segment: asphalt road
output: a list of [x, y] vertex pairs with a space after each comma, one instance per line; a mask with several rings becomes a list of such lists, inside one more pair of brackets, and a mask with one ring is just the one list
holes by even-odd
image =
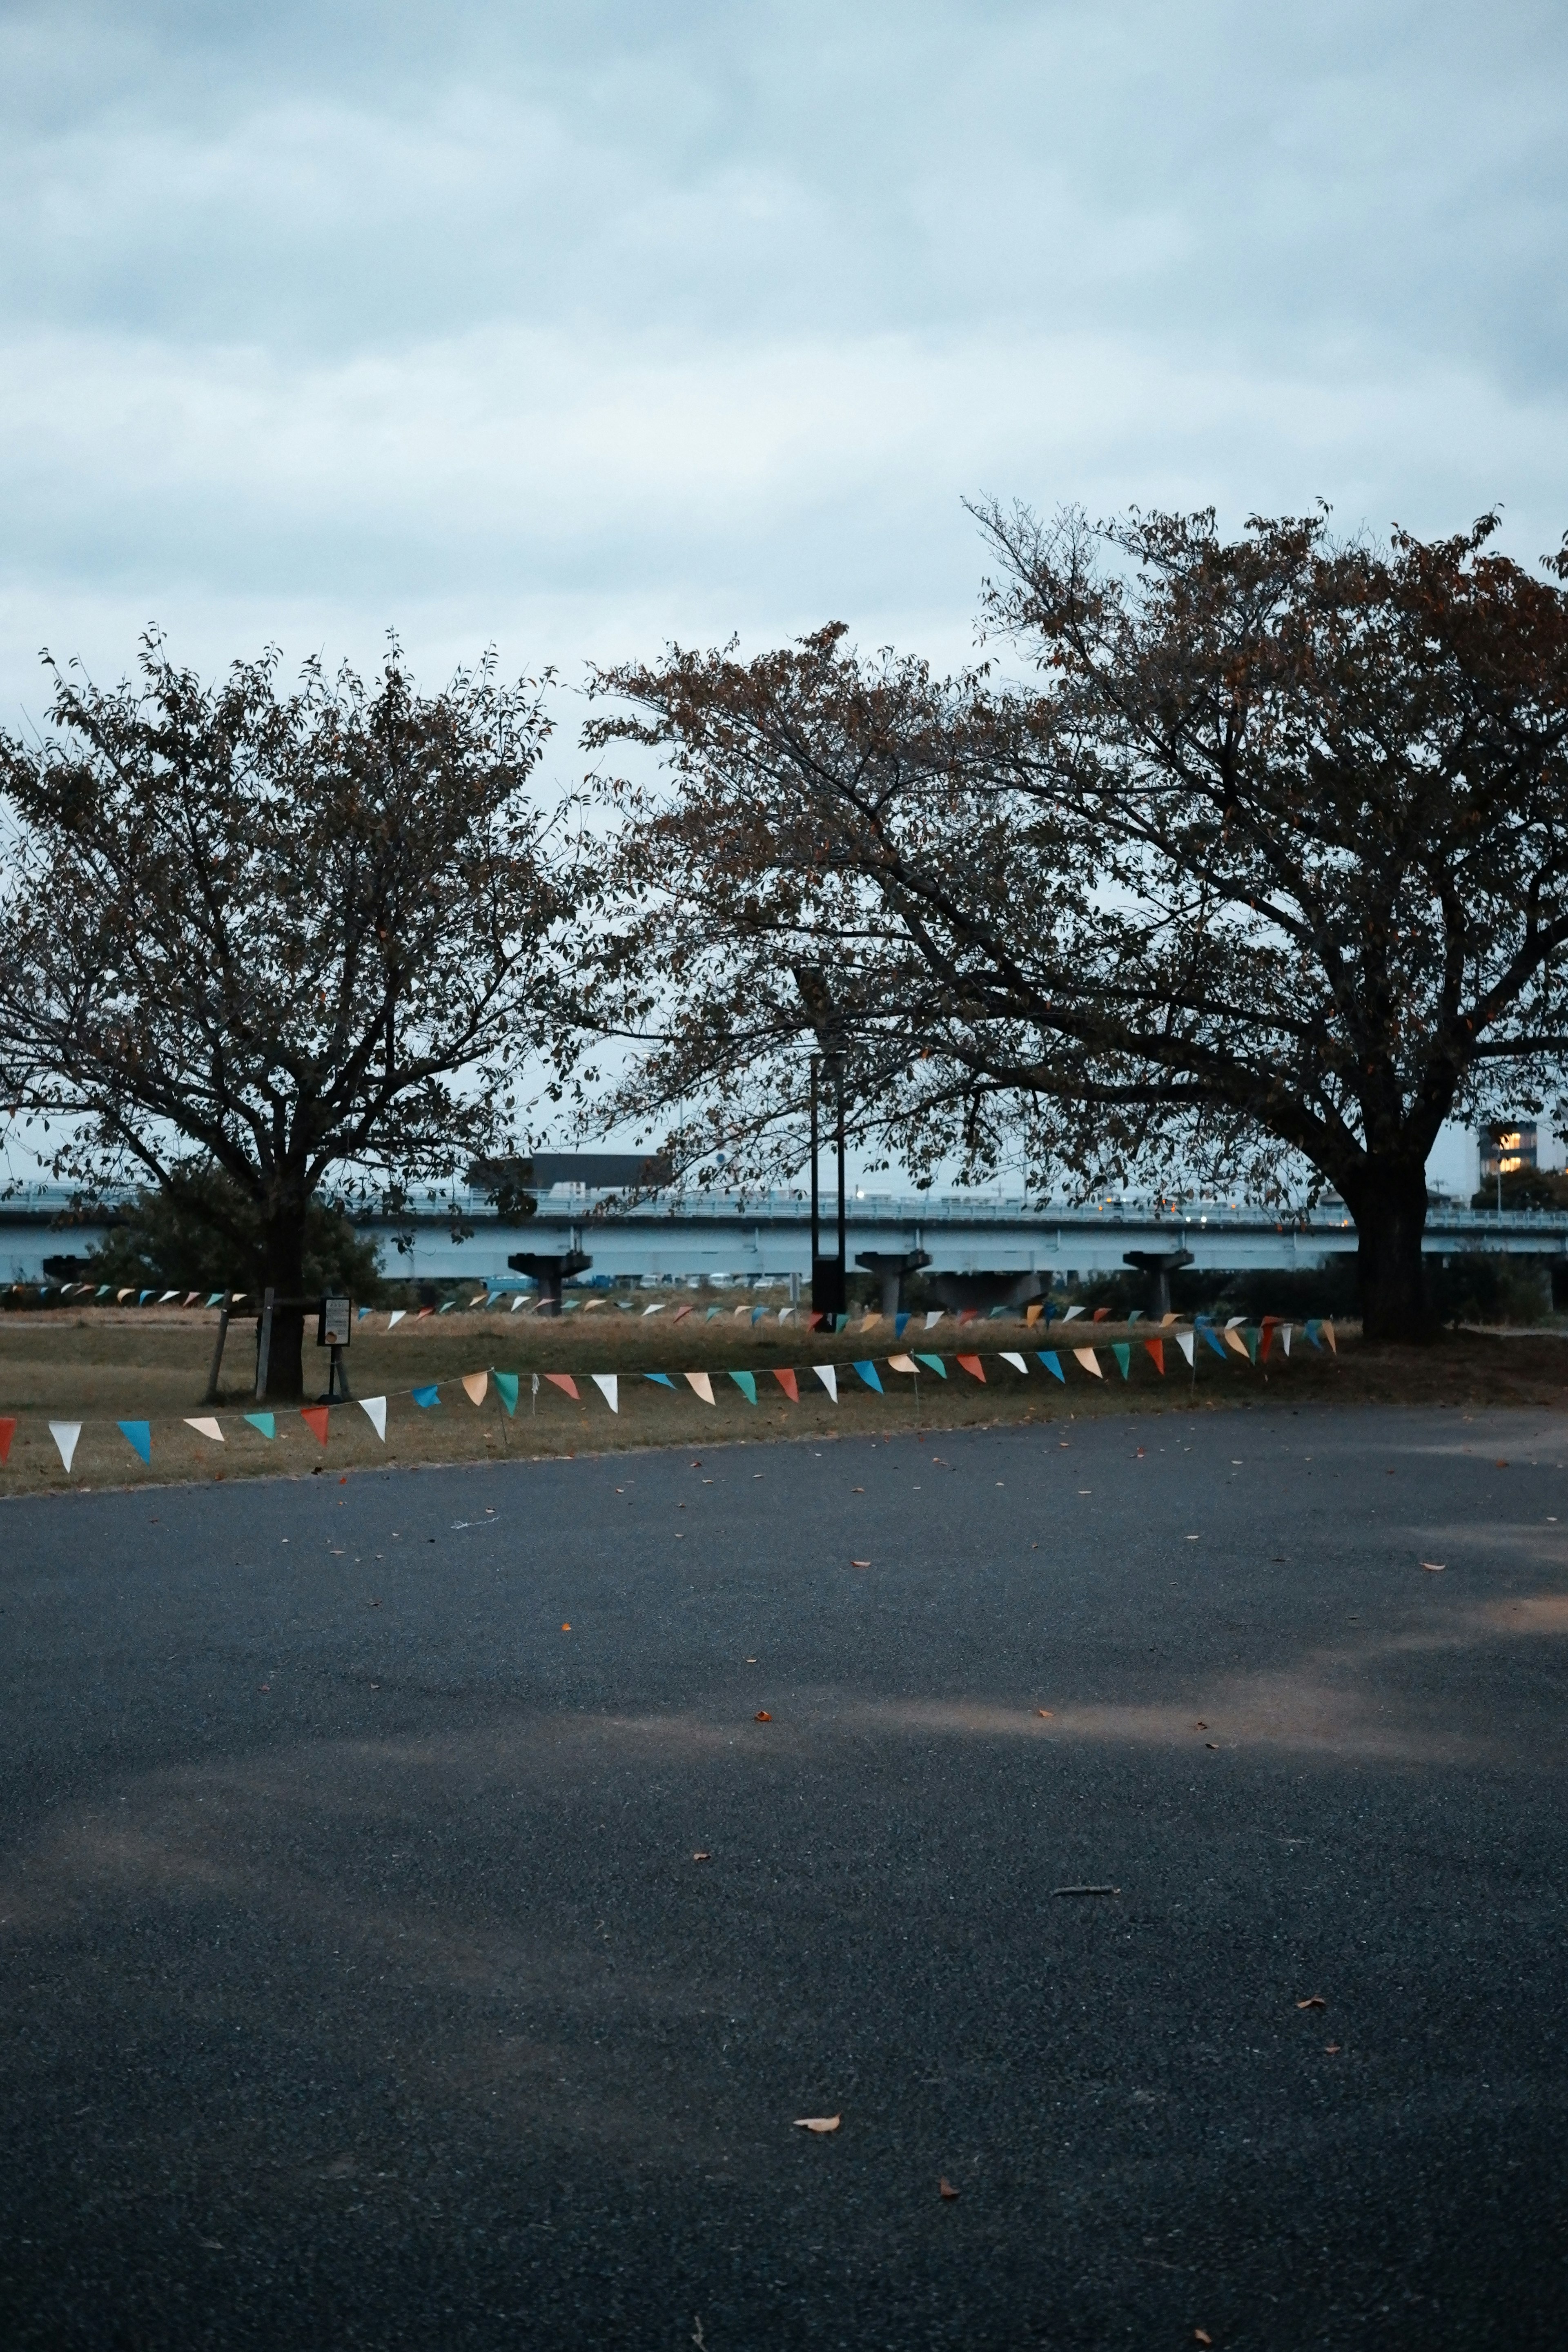
[[790, 1446], [46, 1498], [0, 1505], [5, 1847], [0, 1862], [0, 2336], [7, 2347], [879, 2347], [1553, 2346], [1568, 2334], [1564, 1741], [1568, 1656], [1568, 1427], [1538, 1416], [1254, 1411]]

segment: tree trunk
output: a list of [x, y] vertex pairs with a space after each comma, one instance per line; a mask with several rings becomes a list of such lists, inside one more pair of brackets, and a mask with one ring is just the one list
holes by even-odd
[[1431, 1338], [1432, 1327], [1422, 1248], [1427, 1205], [1425, 1165], [1370, 1160], [1361, 1182], [1344, 1193], [1358, 1228], [1358, 1269], [1364, 1339], [1373, 1343], [1423, 1342]]
[[[299, 1301], [303, 1296], [306, 1204], [303, 1198], [275, 1202], [265, 1227], [265, 1280], [279, 1299]], [[302, 1361], [303, 1312], [298, 1305], [274, 1311], [268, 1376], [268, 1397], [284, 1402], [300, 1402], [303, 1394]]]

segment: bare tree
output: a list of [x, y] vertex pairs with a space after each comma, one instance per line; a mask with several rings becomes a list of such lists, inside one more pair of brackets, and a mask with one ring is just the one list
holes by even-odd
[[666, 755], [674, 792], [609, 782], [628, 824], [618, 854], [620, 972], [660, 976], [671, 1016], [626, 1094], [626, 1108], [687, 1107], [675, 1148], [799, 1155], [800, 966], [830, 971], [861, 1132], [922, 1172], [956, 1150], [973, 1171], [1023, 1144], [1037, 1185], [1222, 1169], [1268, 1184], [1292, 1165], [1339, 1191], [1358, 1224], [1364, 1323], [1373, 1338], [1415, 1337], [1427, 1327], [1421, 1256], [1427, 1156], [1446, 1118], [1533, 1105], [1558, 1085], [1568, 1022], [1568, 595], [1491, 550], [1495, 517], [1448, 541], [1336, 546], [1322, 519], [1254, 522], [1227, 542], [1209, 515], [1133, 517], [1104, 527], [987, 508], [980, 517], [1001, 566], [984, 605], [990, 635], [1026, 655], [1035, 675], [1008, 685], [986, 668], [943, 682], [916, 661], [857, 658], [837, 628], [744, 664], [731, 649], [605, 673], [593, 744], [636, 740]]
[[[293, 693], [278, 692], [276, 654], [236, 666], [216, 688], [174, 666], [155, 634], [143, 641], [140, 679], [104, 690], [54, 667], [49, 730], [37, 748], [0, 740], [0, 768], [16, 832], [0, 923], [0, 1033], [23, 1108], [51, 1128], [54, 1170], [93, 1190], [127, 1174], [210, 1203], [223, 1190], [194, 1181], [210, 1168], [228, 1178], [261, 1224], [266, 1276], [282, 1297], [300, 1297], [308, 1207], [321, 1184], [350, 1172], [397, 1193], [414, 1180], [444, 1176], [509, 1133], [523, 1058], [544, 1055], [558, 1089], [574, 1055], [565, 962], [557, 946], [577, 890], [573, 864], [532, 791], [549, 726], [537, 684], [500, 685], [490, 660], [428, 698], [416, 694], [395, 644], [374, 691], [346, 667], [330, 681], [310, 664]], [[270, 1383], [284, 1397], [301, 1392], [300, 1317], [297, 1311], [274, 1324]]]

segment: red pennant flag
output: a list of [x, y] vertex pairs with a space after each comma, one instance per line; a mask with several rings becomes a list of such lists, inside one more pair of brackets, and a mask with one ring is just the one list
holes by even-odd
[[14, 1417], [0, 1418], [0, 1465], [6, 1464], [17, 1422]]
[[976, 1355], [961, 1355], [957, 1356], [956, 1360], [961, 1367], [984, 1384], [985, 1378], [980, 1358]]
[[1163, 1343], [1162, 1339], [1145, 1339], [1143, 1343], [1161, 1375], [1164, 1374]]
[[824, 1314], [820, 1312], [812, 1312], [808, 1318], [806, 1328], [808, 1331], [814, 1328], [825, 1319]]
[[795, 1370], [775, 1368], [773, 1375], [792, 1402], [798, 1402], [798, 1388]]
[[1109, 1318], [1110, 1312], [1109, 1308], [1102, 1307], [1093, 1310], [1091, 1319], [1096, 1322]]
[[1262, 1325], [1259, 1355], [1260, 1360], [1267, 1364], [1273, 1336], [1276, 1318], [1266, 1318]]
[[327, 1445], [330, 1422], [330, 1409], [323, 1405], [300, 1408], [300, 1417], [305, 1420], [323, 1448]]
[[573, 1376], [564, 1373], [546, 1372], [544, 1378], [574, 1400], [580, 1401], [578, 1390]]

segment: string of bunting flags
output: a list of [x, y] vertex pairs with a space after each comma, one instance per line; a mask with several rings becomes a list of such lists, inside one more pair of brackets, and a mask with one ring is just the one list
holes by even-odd
[[[851, 1372], [866, 1391], [886, 1395], [880, 1370], [918, 1381], [921, 1371], [946, 1381], [950, 1367], [985, 1385], [984, 1360], [979, 1352], [940, 1353], [919, 1349], [880, 1357], [796, 1367], [623, 1373], [594, 1371], [582, 1376], [614, 1414], [620, 1413], [622, 1381], [640, 1381], [679, 1394], [683, 1386], [709, 1407], [716, 1404], [714, 1381], [731, 1382], [750, 1406], [758, 1404], [758, 1382], [773, 1381], [792, 1404], [800, 1402], [800, 1380], [815, 1380], [834, 1405], [838, 1403], [840, 1373]], [[1027, 1378], [1031, 1353], [1046, 1374], [1066, 1387], [1068, 1361], [1096, 1381], [1106, 1378], [1099, 1349], [1108, 1351], [1124, 1381], [1130, 1379], [1134, 1348], [1142, 1348], [1162, 1377], [1166, 1376], [1166, 1343], [1173, 1343], [1192, 1370], [1200, 1342], [1222, 1359], [1266, 1366], [1275, 1345], [1289, 1359], [1296, 1325], [1280, 1318], [1265, 1318], [1255, 1326], [1236, 1318], [1222, 1326], [1202, 1317], [1183, 1327], [1173, 1316], [1145, 1336], [1082, 1346], [992, 1351], [992, 1360]], [[575, 1374], [551, 1370], [526, 1375], [491, 1368], [458, 1375], [455, 1382], [474, 1407], [482, 1406], [491, 1387], [509, 1418], [516, 1414], [524, 1377], [530, 1378], [535, 1400], [545, 1382], [578, 1403], [584, 1400]], [[389, 1393], [336, 1403], [298, 1407], [299, 1416], [325, 1449], [333, 1412], [362, 1412], [384, 1444]], [[68, 1475], [85, 1422], [50, 1419], [47, 1428]], [[125, 1418], [113, 1424], [144, 1464], [152, 1463], [153, 1426], [149, 1419]], [[1337, 1354], [1335, 1328], [1326, 1318], [1310, 1318], [1298, 1327], [1312, 1347]], [[227, 1442], [218, 1415], [182, 1416], [182, 1425], [215, 1444]], [[253, 1410], [238, 1420], [269, 1444], [279, 1436], [279, 1415], [271, 1410]], [[425, 1412], [440, 1406], [443, 1381], [394, 1391]], [[16, 1416], [0, 1416], [0, 1467], [7, 1464], [18, 1423]]]

